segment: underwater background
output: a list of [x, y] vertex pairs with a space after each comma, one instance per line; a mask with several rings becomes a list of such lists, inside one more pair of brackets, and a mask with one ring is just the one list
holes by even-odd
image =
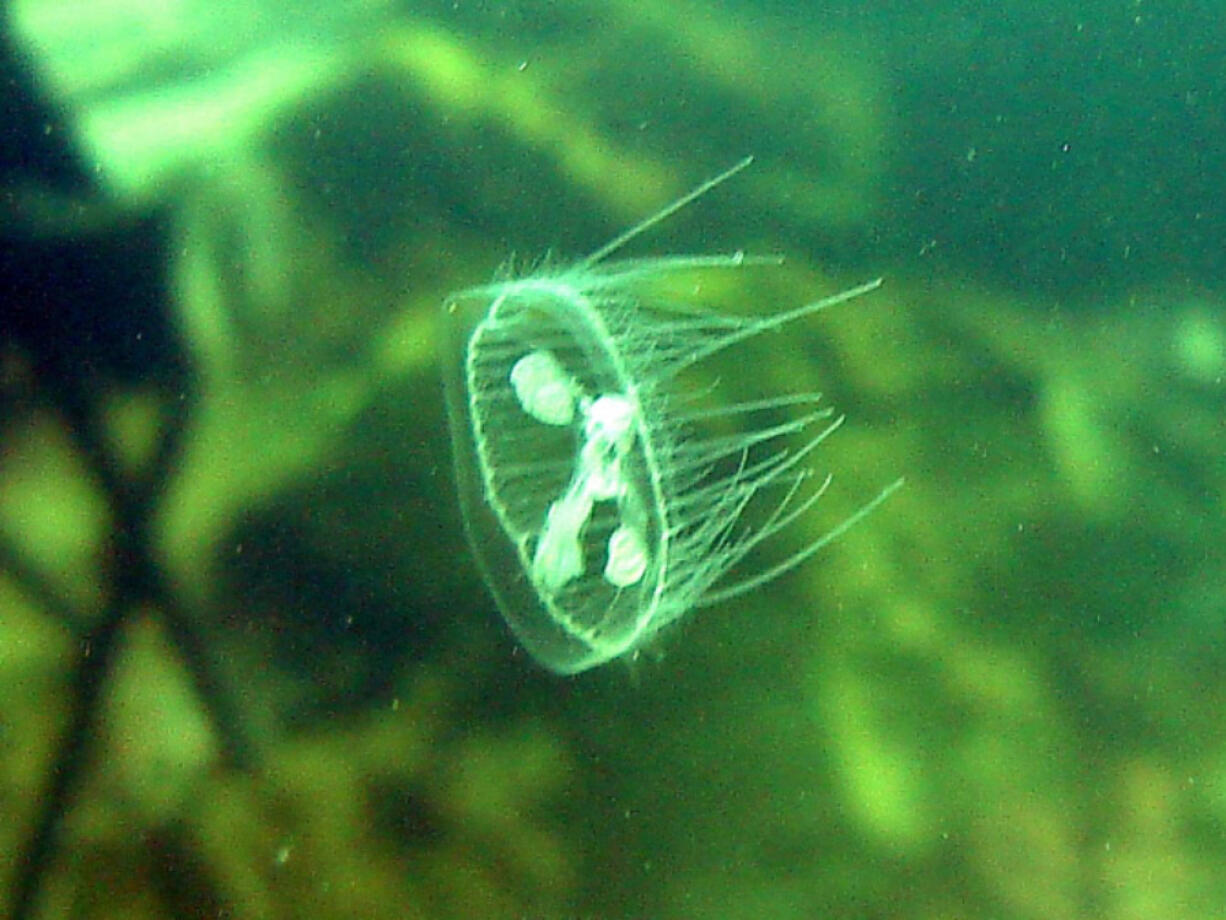
[[[0, 213], [0, 893], [8, 918], [818, 918], [1198, 920], [1226, 916], [1226, 518], [1226, 246], [1226, 21], [1214, 2], [873, 3], [297, 0], [11, 0], [4, 6]], [[692, 613], [641, 655], [570, 678], [547, 673], [518, 648], [481, 581], [461, 527], [442, 390], [441, 305], [448, 294], [551, 259], [579, 258], [748, 153], [753, 166], [626, 247], [625, 257], [730, 252], [784, 256], [783, 266], [708, 281], [703, 306], [764, 315], [881, 275], [882, 289], [711, 360], [708, 378], [721, 394], [821, 391], [848, 419], [814, 458], [834, 483], [797, 533], [743, 564], [762, 567], [831, 529], [901, 475], [906, 487], [801, 568], [729, 603]]]

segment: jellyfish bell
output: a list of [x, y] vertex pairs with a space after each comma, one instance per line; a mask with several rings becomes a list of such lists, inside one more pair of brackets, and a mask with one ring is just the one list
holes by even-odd
[[[689, 611], [751, 591], [803, 562], [882, 502], [897, 482], [839, 525], [770, 567], [733, 580], [726, 577], [746, 554], [802, 517], [825, 491], [829, 476], [813, 485], [808, 457], [842, 422], [811, 392], [697, 409], [683, 394], [679, 374], [732, 345], [873, 290], [879, 279], [776, 315], [753, 319], [677, 312], [654, 299], [651, 283], [682, 270], [739, 268], [778, 261], [735, 254], [604, 261], [612, 252], [750, 164], [747, 158], [661, 210], [575, 265], [460, 291], [446, 300], [444, 374], [460, 501], [471, 548], [502, 613], [523, 646], [541, 664], [557, 673], [576, 673], [635, 651]], [[738, 422], [785, 408], [793, 413], [788, 420], [732, 433], [706, 434], [722, 420]], [[756, 497], [775, 490], [763, 520], [751, 528], [741, 520]], [[801, 446], [788, 450], [783, 441], [801, 435]]]

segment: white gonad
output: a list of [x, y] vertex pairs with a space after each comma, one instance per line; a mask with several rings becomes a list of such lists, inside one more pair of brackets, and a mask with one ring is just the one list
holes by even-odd
[[[806, 514], [825, 490], [829, 476], [814, 480], [808, 461], [815, 448], [843, 422], [809, 392], [699, 409], [677, 380], [682, 371], [736, 343], [876, 289], [879, 279], [766, 318], [740, 318], [680, 311], [660, 293], [660, 280], [676, 273], [778, 264], [778, 258], [747, 258], [743, 254], [604, 261], [613, 252], [750, 164], [748, 157], [637, 225], [576, 264], [458, 292], [444, 303], [448, 345], [443, 360], [459, 491], [468, 535], [482, 572], [509, 624], [536, 661], [558, 673], [576, 673], [634, 651], [688, 611], [746, 593], [796, 567], [875, 508], [902, 483], [897, 481], [846, 520], [768, 568], [732, 580], [724, 577], [747, 553]], [[755, 527], [740, 521], [757, 496], [773, 490]], [[747, 418], [773, 415], [774, 423], [746, 430]], [[803, 441], [789, 449], [784, 440], [803, 433]], [[778, 422], [782, 409], [795, 415]]]

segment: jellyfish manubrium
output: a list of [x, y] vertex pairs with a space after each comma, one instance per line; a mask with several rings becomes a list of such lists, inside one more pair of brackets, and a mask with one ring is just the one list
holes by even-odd
[[[807, 458], [843, 422], [812, 393], [789, 394], [750, 402], [704, 406], [678, 381], [681, 372], [727, 347], [873, 290], [879, 279], [768, 318], [740, 318], [680, 311], [660, 297], [658, 281], [669, 273], [778, 263], [778, 259], [750, 259], [741, 254], [606, 261], [608, 255], [748, 165], [749, 157], [643, 221], [578, 263], [461, 291], [446, 299], [444, 373], [460, 500], [470, 544], [500, 610], [522, 644], [539, 663], [557, 673], [576, 673], [633, 652], [688, 611], [747, 593], [799, 565], [878, 505], [899, 483], [890, 486], [849, 518], [768, 568], [731, 580], [725, 577], [746, 554], [802, 517], [826, 490], [830, 477], [814, 478]], [[760, 495], [766, 509], [753, 527], [741, 519]], [[764, 414], [776, 420], [754, 429], [745, 423]]]

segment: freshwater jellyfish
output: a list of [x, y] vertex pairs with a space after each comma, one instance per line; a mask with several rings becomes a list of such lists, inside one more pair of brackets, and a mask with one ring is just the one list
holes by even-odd
[[[660, 301], [652, 286], [669, 273], [778, 263], [778, 258], [752, 259], [741, 254], [606, 261], [613, 252], [747, 166], [748, 157], [572, 265], [463, 290], [445, 300], [443, 366], [460, 501], [472, 550], [502, 613], [523, 646], [539, 663], [557, 673], [573, 674], [633, 652], [687, 612], [749, 592], [797, 566], [880, 504], [900, 483], [890, 486], [851, 517], [767, 568], [727, 578], [745, 555], [807, 513], [829, 485], [829, 476], [814, 479], [807, 462], [814, 449], [843, 422], [811, 392], [701, 408], [679, 385], [680, 372], [733, 345], [873, 290], [879, 279], [772, 316], [741, 318], [679, 311]], [[752, 501], [773, 492], [761, 521], [751, 527], [741, 520]], [[747, 419], [791, 416], [754, 428]]]

